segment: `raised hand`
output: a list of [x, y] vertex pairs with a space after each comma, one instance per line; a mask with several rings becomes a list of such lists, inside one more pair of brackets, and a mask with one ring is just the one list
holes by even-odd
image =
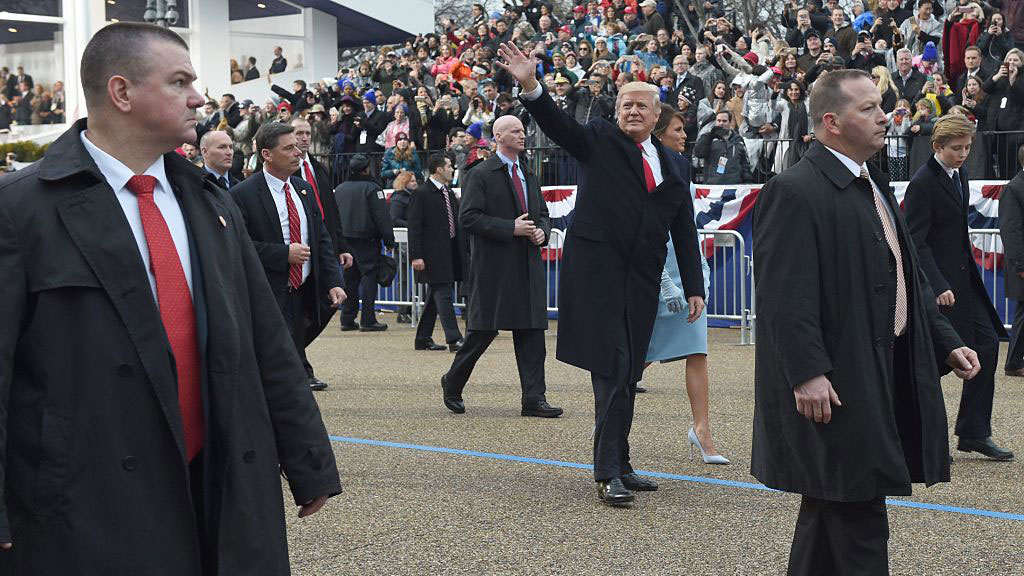
[[538, 61], [534, 55], [526, 56], [515, 44], [507, 43], [502, 43], [498, 50], [498, 56], [502, 59], [495, 61], [495, 64], [508, 72], [519, 81], [526, 93], [537, 87], [536, 74]]

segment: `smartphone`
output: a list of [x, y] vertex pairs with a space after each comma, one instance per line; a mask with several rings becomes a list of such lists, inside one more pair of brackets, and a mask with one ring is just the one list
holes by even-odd
[[716, 47], [716, 53], [720, 54], [724, 52], [725, 48], [726, 47], [722, 44], [718, 44]]
[[956, 12], [961, 13], [966, 13], [972, 10], [973, 9], [969, 6], [958, 6]]

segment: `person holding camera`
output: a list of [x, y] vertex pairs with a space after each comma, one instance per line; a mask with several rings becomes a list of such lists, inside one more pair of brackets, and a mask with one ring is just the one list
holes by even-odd
[[734, 119], [730, 110], [721, 110], [716, 115], [714, 128], [699, 137], [694, 147], [694, 157], [704, 161], [704, 184], [738, 184], [752, 181], [752, 174], [746, 149], [743, 140], [734, 128]]
[[1019, 131], [1024, 121], [1024, 81], [1020, 77], [1020, 69], [1024, 63], [1024, 52], [1016, 48], [1012, 48], [1008, 52], [1003, 62], [994, 76], [984, 83], [982, 89], [988, 95], [989, 107], [989, 129], [999, 132], [1015, 132], [995, 134], [995, 144], [1001, 178], [1011, 178], [1016, 171], [1016, 149], [1023, 143]]

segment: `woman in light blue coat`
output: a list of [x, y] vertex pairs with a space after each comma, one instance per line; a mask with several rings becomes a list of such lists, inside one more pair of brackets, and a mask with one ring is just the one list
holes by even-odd
[[[670, 238], [668, 245], [668, 254], [662, 276], [661, 299], [646, 359], [649, 364], [655, 362], [669, 362], [682, 359], [686, 359], [685, 380], [694, 423], [687, 433], [691, 447], [699, 450], [705, 463], [714, 464], [729, 464], [729, 460], [717, 452], [712, 439], [709, 418], [709, 383], [707, 357], [707, 314], [702, 314], [694, 323], [687, 323], [685, 312], [687, 305], [681, 287], [682, 283], [676, 261], [673, 243]], [[662, 112], [653, 134], [670, 150], [670, 155], [685, 176], [689, 180], [689, 163], [682, 154], [686, 137], [682, 114], [668, 106], [662, 104]], [[709, 287], [710, 270], [706, 260], [702, 258], [706, 297]]]

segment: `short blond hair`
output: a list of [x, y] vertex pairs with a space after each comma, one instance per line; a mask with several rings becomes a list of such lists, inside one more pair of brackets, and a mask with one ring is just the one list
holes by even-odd
[[931, 141], [933, 148], [939, 148], [943, 147], [953, 140], [966, 137], [973, 137], [976, 131], [976, 127], [974, 123], [965, 116], [958, 114], [947, 114], [936, 121], [933, 129]]

